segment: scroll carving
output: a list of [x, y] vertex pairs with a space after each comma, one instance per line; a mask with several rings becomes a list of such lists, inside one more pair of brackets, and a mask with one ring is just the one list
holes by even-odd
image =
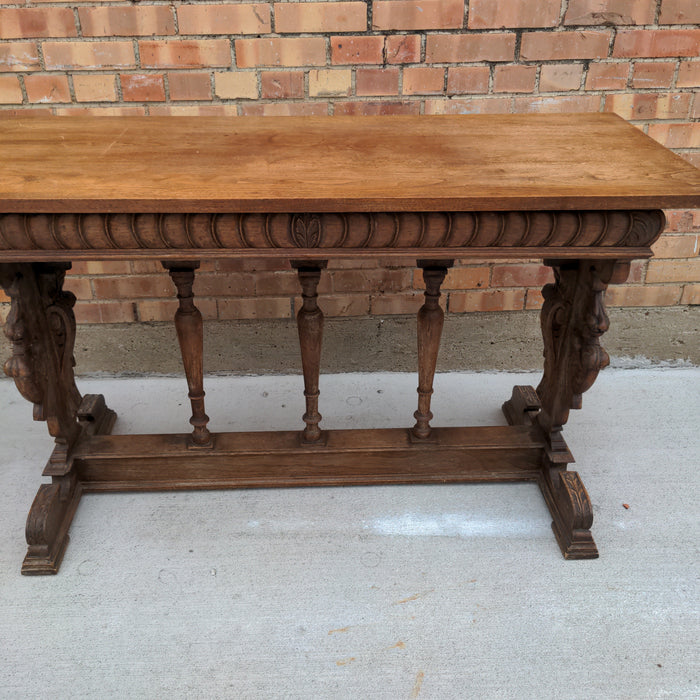
[[145, 250], [233, 250], [278, 248], [287, 249], [348, 249], [513, 248], [649, 247], [660, 234], [665, 224], [663, 212], [655, 210], [639, 211], [409, 212], [349, 213], [292, 213], [94, 214], [0, 214], [0, 250], [10, 251]]
[[34, 404], [34, 419], [46, 421], [51, 435], [56, 438], [57, 446], [52, 461], [58, 459], [61, 452], [65, 453], [80, 432], [76, 417], [82, 398], [75, 384], [73, 371], [74, 365], [73, 349], [75, 340], [74, 295], [61, 289], [68, 264], [36, 264], [0, 265], [0, 282], [11, 299], [11, 306], [4, 333], [12, 342], [13, 353], [4, 366], [5, 374], [13, 379], [22, 396]]
[[592, 386], [600, 370], [609, 364], [609, 356], [600, 344], [600, 337], [608, 330], [609, 321], [604, 304], [604, 292], [616, 269], [615, 261], [577, 261], [569, 263], [550, 263], [554, 269], [555, 283], [546, 285], [543, 290], [545, 300], [541, 314], [541, 324], [544, 343], [544, 375], [536, 391], [543, 406], [537, 420], [548, 436], [553, 450], [566, 450], [561, 436], [561, 429], [568, 419], [569, 410], [581, 408], [583, 393]]

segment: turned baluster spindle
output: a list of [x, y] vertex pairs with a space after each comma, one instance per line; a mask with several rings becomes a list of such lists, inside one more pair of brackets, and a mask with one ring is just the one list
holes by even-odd
[[292, 266], [297, 269], [299, 281], [302, 288], [302, 305], [297, 315], [297, 320], [304, 380], [305, 411], [303, 418], [306, 425], [302, 435], [304, 442], [311, 443], [318, 442], [321, 438], [320, 422], [322, 417], [318, 410], [320, 364], [324, 318], [323, 314], [317, 303], [317, 291], [322, 269], [327, 265], [325, 261], [304, 262], [292, 261]]
[[417, 316], [418, 368], [419, 381], [418, 388], [418, 407], [414, 414], [416, 422], [412, 432], [415, 438], [423, 439], [428, 438], [431, 432], [430, 421], [433, 417], [430, 407], [433, 390], [433, 383], [444, 320], [444, 313], [439, 304], [440, 287], [453, 261], [419, 261], [417, 266], [422, 268], [425, 287], [425, 300]]
[[193, 445], [203, 446], [211, 444], [211, 436], [207, 426], [209, 419], [204, 410], [203, 367], [203, 325], [201, 313], [194, 303], [193, 286], [195, 271], [199, 266], [198, 262], [176, 263], [163, 262], [164, 266], [168, 271], [176, 287], [179, 304], [174, 319], [189, 391], [188, 396], [191, 402], [192, 412], [190, 422], [194, 429], [191, 436]]

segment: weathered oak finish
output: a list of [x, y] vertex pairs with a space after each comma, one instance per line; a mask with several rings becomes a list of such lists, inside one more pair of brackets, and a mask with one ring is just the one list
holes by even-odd
[[[591, 532], [592, 504], [578, 474], [567, 467], [574, 460], [561, 434], [569, 414], [609, 360], [599, 341], [609, 324], [603, 301], [606, 286], [624, 281], [632, 259], [647, 258], [664, 225], [663, 208], [700, 208], [700, 172], [613, 114], [563, 114], [366, 118], [66, 118], [0, 120], [0, 283], [12, 301], [5, 330], [13, 349], [4, 369], [57, 441], [44, 473], [52, 482], [41, 485], [27, 520], [28, 552], [22, 570], [25, 574], [56, 573], [65, 550], [71, 520], [83, 492], [354, 484], [432, 483], [537, 480], [552, 516], [554, 533], [566, 559], [597, 557]], [[74, 297], [61, 287], [71, 260], [159, 259], [169, 271], [180, 299], [175, 321], [192, 407], [192, 434], [109, 436], [115, 417], [100, 395], [80, 396], [73, 377]], [[264, 258], [293, 260], [303, 292], [298, 321], [306, 405], [304, 431], [209, 434], [203, 391], [203, 326], [191, 292], [199, 260]], [[416, 259], [424, 274], [426, 300], [418, 315], [418, 406], [414, 428], [320, 431], [318, 403], [323, 316], [317, 301], [318, 280], [327, 260], [349, 257]], [[541, 322], [545, 351], [544, 375], [538, 387], [517, 387], [503, 407], [509, 426], [481, 428], [431, 428], [430, 403], [443, 320], [439, 299], [441, 282], [453, 259], [542, 259], [555, 270], [555, 284], [545, 286]]]
[[203, 323], [201, 313], [194, 303], [193, 284], [196, 270], [199, 266], [199, 262], [163, 262], [163, 266], [167, 269], [176, 287], [179, 304], [174, 320], [189, 390], [188, 394], [193, 412], [190, 421], [194, 428], [191, 439], [193, 446], [211, 446], [211, 436], [207, 426], [209, 419], [205, 412], [204, 403], [205, 392], [203, 386]]
[[418, 378], [418, 407], [414, 414], [416, 423], [412, 431], [414, 437], [418, 439], [427, 439], [431, 433], [430, 420], [434, 417], [430, 409], [433, 384], [444, 320], [444, 313], [439, 304], [440, 288], [453, 261], [446, 261], [442, 263], [435, 261], [419, 260], [417, 266], [421, 268], [426, 289], [424, 293], [425, 301], [417, 315]]

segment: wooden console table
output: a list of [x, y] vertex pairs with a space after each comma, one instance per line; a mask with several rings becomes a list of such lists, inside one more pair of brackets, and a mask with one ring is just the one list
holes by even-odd
[[[566, 558], [595, 558], [591, 504], [562, 435], [562, 426], [609, 359], [598, 340], [608, 327], [603, 295], [608, 284], [625, 281], [631, 260], [651, 256], [650, 246], [664, 229], [663, 207], [700, 207], [700, 172], [613, 114], [379, 118], [55, 118], [0, 122], [0, 282], [12, 301], [5, 331], [14, 348], [4, 370], [34, 407], [34, 420], [45, 420], [56, 444], [44, 472], [52, 482], [41, 485], [28, 516], [23, 574], [56, 573], [67, 543], [69, 526], [83, 492], [318, 485], [536, 480], [550, 509], [557, 540]], [[191, 434], [110, 436], [115, 417], [100, 395], [81, 396], [74, 380], [75, 297], [61, 288], [71, 260], [146, 259], [162, 260], [180, 299], [175, 321], [192, 405]], [[201, 317], [191, 294], [195, 271], [203, 258], [285, 257], [297, 269], [303, 297], [298, 323], [305, 388], [304, 429], [298, 432], [209, 433], [204, 403]], [[323, 320], [316, 289], [328, 259], [357, 256], [414, 256], [425, 280], [425, 302], [418, 314], [418, 401], [414, 426], [403, 429], [321, 430], [318, 387]], [[454, 258], [544, 259], [557, 280], [543, 289], [544, 375], [537, 389], [518, 386], [503, 407], [509, 427], [431, 428], [430, 400], [443, 319], [439, 301], [441, 284]]]

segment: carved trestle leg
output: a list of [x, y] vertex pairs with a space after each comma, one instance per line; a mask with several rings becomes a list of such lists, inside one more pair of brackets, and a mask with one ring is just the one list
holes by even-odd
[[205, 412], [204, 401], [205, 394], [203, 386], [203, 323], [201, 314], [194, 302], [193, 286], [195, 271], [199, 266], [199, 262], [179, 262], [162, 262], [163, 266], [167, 269], [176, 287], [179, 306], [175, 314], [174, 320], [188, 387], [188, 396], [191, 402], [192, 414], [189, 422], [193, 427], [191, 442], [193, 446], [204, 447], [212, 447], [213, 441], [207, 426], [209, 419]]
[[434, 378], [445, 314], [439, 304], [440, 288], [453, 261], [418, 260], [416, 265], [422, 269], [425, 286], [425, 300], [417, 315], [418, 378], [418, 407], [414, 414], [416, 422], [412, 430], [412, 437], [423, 441], [431, 436], [431, 428], [429, 422], [434, 417], [430, 409]]
[[553, 519], [552, 527], [563, 554], [568, 559], [597, 558], [598, 552], [590, 531], [593, 519], [592, 506], [587, 492], [577, 472], [566, 469], [574, 460], [562, 436], [562, 429], [572, 408], [581, 408], [583, 393], [592, 386], [600, 370], [609, 364], [609, 357], [600, 344], [600, 336], [609, 329], [609, 321], [604, 304], [604, 294], [609, 283], [623, 283], [629, 272], [629, 263], [584, 260], [564, 261], [544, 261], [554, 269], [555, 283], [543, 287], [544, 303], [541, 314], [541, 325], [544, 343], [544, 374], [535, 392], [531, 387], [515, 386], [511, 399], [502, 407], [510, 424], [535, 424], [544, 434], [546, 446], [540, 481], [540, 486]]
[[324, 315], [317, 302], [317, 291], [322, 269], [326, 266], [326, 261], [296, 261], [291, 262], [293, 268], [297, 269], [299, 281], [302, 289], [302, 305], [297, 314], [297, 323], [300, 345], [304, 382], [305, 412], [302, 418], [306, 425], [302, 433], [302, 441], [306, 444], [321, 444], [323, 435], [319, 425], [322, 417], [318, 410], [320, 365], [324, 319]]
[[75, 384], [73, 350], [75, 338], [74, 295], [62, 289], [66, 270], [70, 268], [70, 263], [20, 263], [16, 264], [0, 264], [0, 284], [12, 300], [4, 332], [12, 344], [12, 355], [4, 365], [5, 374], [12, 378], [23, 397], [33, 404], [34, 420], [45, 420], [50, 434], [55, 438], [55, 447], [43, 474], [52, 477], [52, 483], [40, 486], [28, 516], [26, 530], [28, 549], [22, 568], [22, 574], [53, 574], [57, 572], [68, 542], [68, 530], [80, 498], [81, 488], [73, 469], [72, 452], [82, 434], [110, 433], [117, 415], [107, 408], [101, 395], [81, 396]]

